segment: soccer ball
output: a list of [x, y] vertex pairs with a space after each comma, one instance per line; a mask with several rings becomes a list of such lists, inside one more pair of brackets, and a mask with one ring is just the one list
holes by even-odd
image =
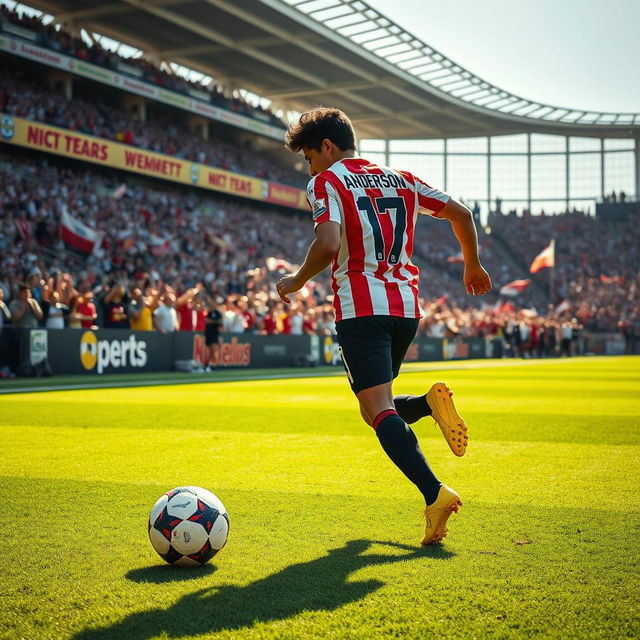
[[168, 563], [180, 566], [198, 566], [204, 564], [223, 548], [227, 540], [229, 527], [229, 520], [224, 504], [211, 492], [200, 487], [189, 486], [176, 488], [162, 495], [151, 510], [148, 525], [148, 530], [151, 543], [156, 552]]

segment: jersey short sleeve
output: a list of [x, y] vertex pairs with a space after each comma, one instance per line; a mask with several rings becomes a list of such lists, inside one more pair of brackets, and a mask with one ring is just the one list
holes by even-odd
[[307, 188], [307, 200], [312, 213], [314, 224], [314, 228], [323, 223], [330, 221], [342, 224], [342, 219], [340, 207], [337, 195], [333, 186], [327, 180], [320, 175], [311, 179]]
[[414, 185], [419, 209], [419, 213], [430, 215], [437, 218], [439, 213], [444, 207], [450, 199], [449, 195], [430, 186], [419, 178], [408, 172], [402, 171], [402, 175]]

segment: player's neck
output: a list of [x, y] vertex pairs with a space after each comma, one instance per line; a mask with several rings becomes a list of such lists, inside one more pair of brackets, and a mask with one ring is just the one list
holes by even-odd
[[353, 149], [348, 149], [350, 150], [340, 151], [335, 158], [334, 161], [335, 162], [342, 160], [347, 159], [358, 157], [358, 156], [357, 152]]

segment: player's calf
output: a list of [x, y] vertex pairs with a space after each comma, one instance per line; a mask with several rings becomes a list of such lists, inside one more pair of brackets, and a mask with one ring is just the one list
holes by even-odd
[[431, 409], [428, 403], [426, 394], [421, 396], [402, 395], [394, 396], [393, 399], [394, 406], [399, 416], [408, 424], [412, 424], [424, 417], [432, 414]]
[[383, 448], [389, 457], [411, 482], [413, 482], [424, 496], [426, 504], [433, 502], [437, 497], [441, 484], [429, 466], [421, 450], [416, 437], [412, 430], [395, 411], [389, 409], [380, 413], [373, 421], [372, 425]]

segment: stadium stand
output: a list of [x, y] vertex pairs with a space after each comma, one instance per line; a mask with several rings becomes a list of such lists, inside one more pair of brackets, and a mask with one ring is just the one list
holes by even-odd
[[192, 161], [301, 187], [306, 185], [305, 175], [293, 169], [268, 152], [257, 153], [214, 137], [206, 141], [176, 120], [148, 117], [145, 121], [135, 120], [122, 108], [94, 100], [77, 98], [68, 100], [60, 91], [41, 87], [34, 79], [28, 79], [25, 73], [4, 70], [0, 75], [0, 111], [30, 120], [53, 125]]
[[[125, 58], [101, 46], [99, 42], [88, 43], [80, 37], [76, 37], [53, 23], [45, 25], [39, 17], [20, 14], [3, 5], [0, 9], [0, 24], [1, 30], [14, 36], [25, 39], [52, 50], [107, 68], [123, 73], [128, 73], [147, 82], [187, 95], [207, 98], [212, 104], [285, 128], [284, 122], [268, 109], [251, 105], [237, 96], [227, 97], [221, 87], [214, 84], [205, 85], [187, 80], [158, 67], [144, 58]], [[20, 30], [12, 29], [12, 25], [18, 26]]]
[[[582, 212], [575, 210], [554, 215], [531, 216], [526, 210], [521, 217], [512, 212], [506, 215], [493, 213], [489, 219], [490, 228], [515, 252], [523, 256], [522, 269], [525, 273], [530, 263], [539, 251], [546, 246], [551, 238], [555, 238], [557, 261], [554, 275], [558, 299], [568, 301], [575, 314], [589, 328], [597, 330], [613, 330], [620, 320], [638, 316], [638, 293], [640, 282], [638, 267], [640, 263], [640, 232], [634, 219], [609, 221], [586, 215]], [[531, 276], [547, 286], [548, 278], [546, 272]]]

